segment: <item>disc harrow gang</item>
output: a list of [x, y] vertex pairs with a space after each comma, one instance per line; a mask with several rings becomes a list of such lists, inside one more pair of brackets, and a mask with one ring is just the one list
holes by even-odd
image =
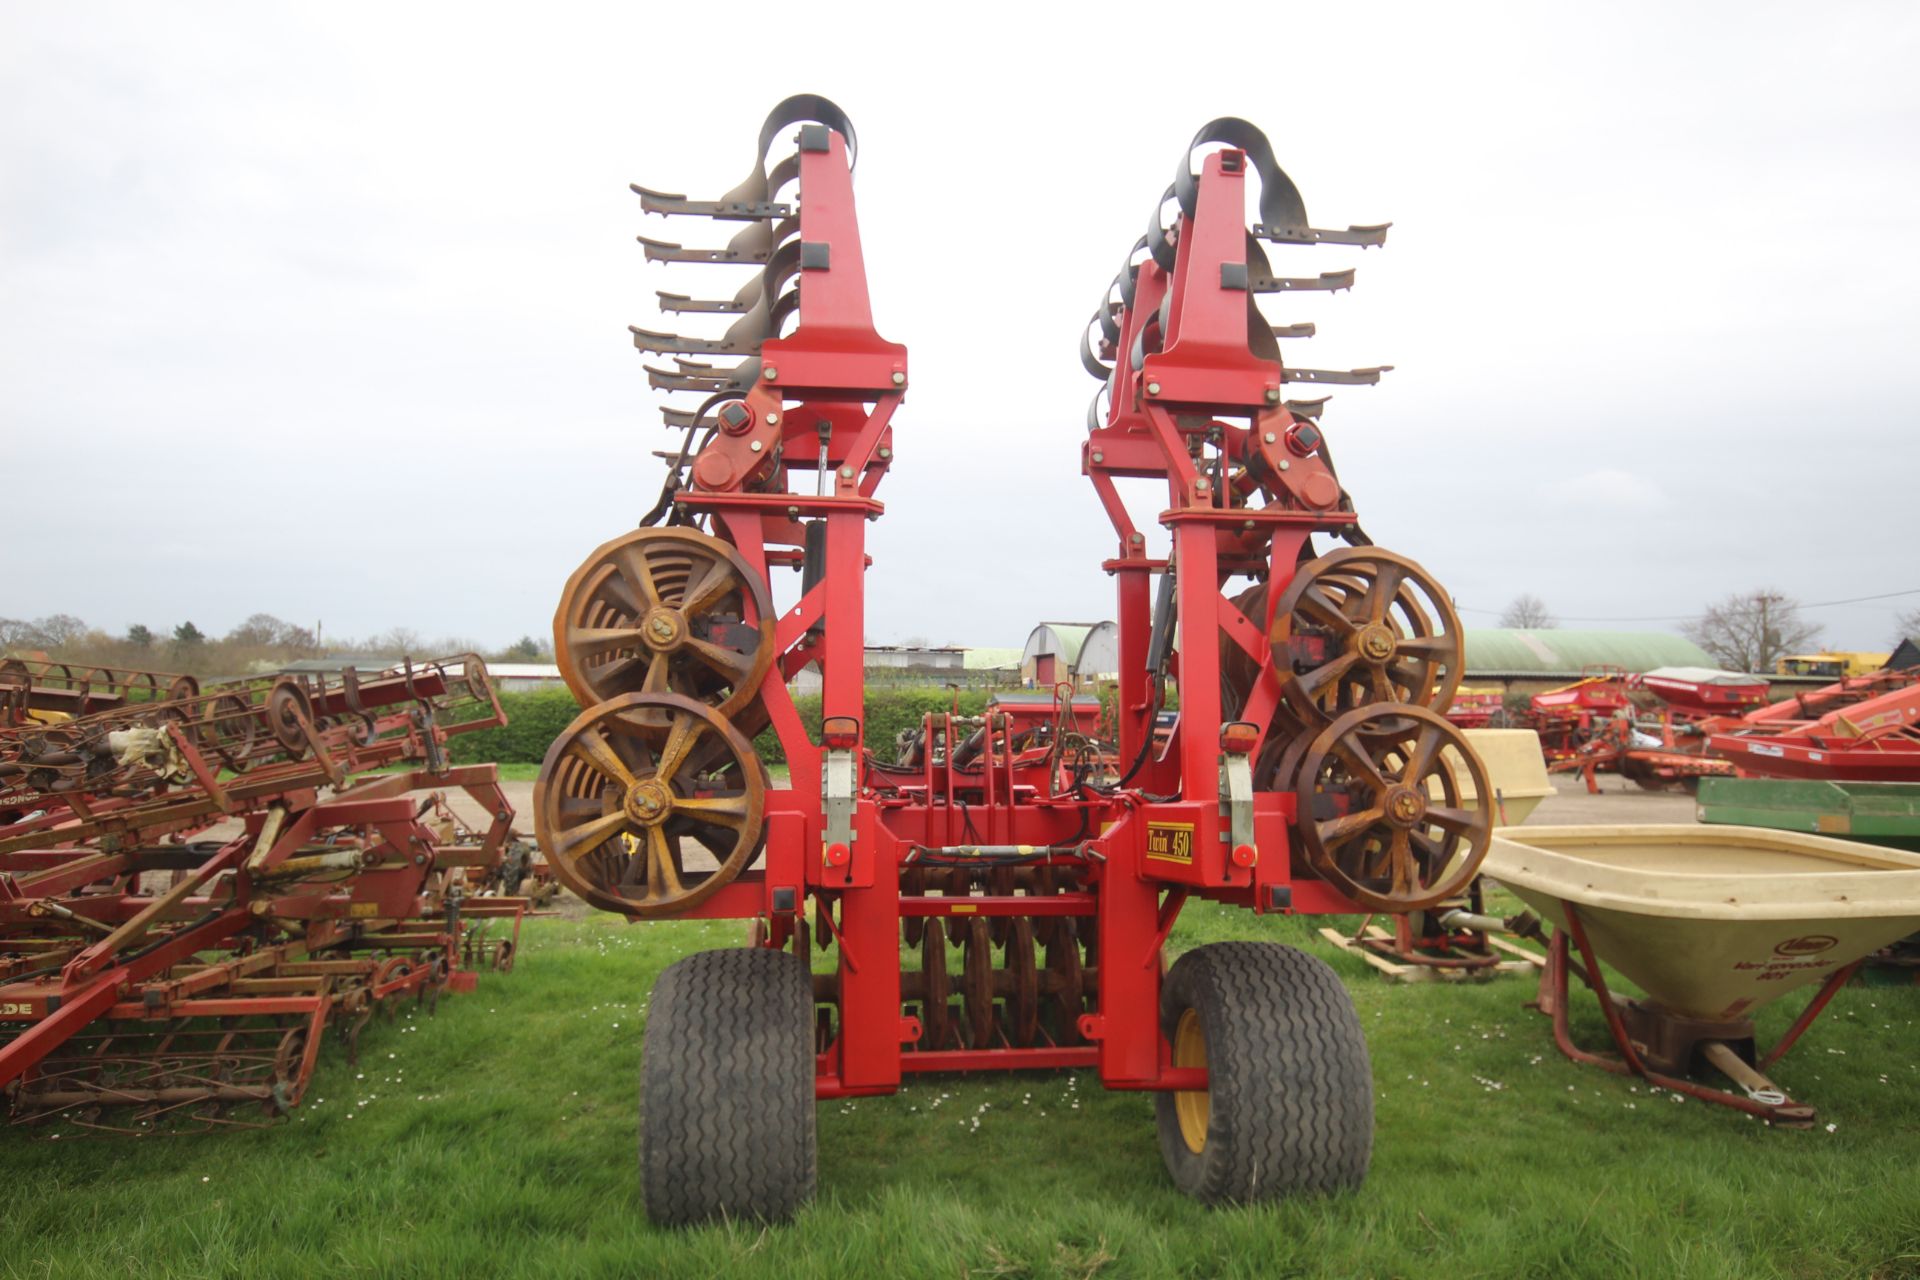
[[[268, 1123], [300, 1105], [329, 1029], [353, 1056], [369, 1019], [405, 1000], [432, 1010], [442, 990], [471, 990], [477, 966], [511, 967], [526, 901], [496, 892], [513, 816], [490, 765], [452, 767], [445, 752], [448, 737], [505, 723], [482, 662], [470, 654], [417, 666], [410, 662], [363, 679], [350, 669], [328, 680], [265, 679], [200, 687], [189, 677], [66, 677], [53, 665], [28, 671], [20, 714], [0, 730], [0, 1097], [9, 1120], [62, 1133], [186, 1131]], [[458, 820], [442, 788], [464, 793], [485, 816], [477, 828]]]
[[[831, 102], [805, 94], [779, 103], [763, 123], [747, 177], [716, 200], [636, 186], [643, 215], [724, 222], [728, 237], [713, 247], [642, 237], [649, 263], [735, 270], [726, 287], [656, 293], [661, 312], [713, 325], [705, 334], [631, 328], [672, 438], [662, 490], [635, 530], [601, 545], [567, 582], [554, 619], [555, 651], [582, 713], [551, 746], [536, 789], [536, 833], [555, 875], [591, 903], [628, 916], [751, 919], [750, 954], [690, 956], [661, 977], [645, 1049], [641, 1166], [651, 1214], [665, 1222], [790, 1213], [812, 1192], [814, 1149], [802, 1064], [811, 1062], [813, 1098], [889, 1093], [911, 1072], [1093, 1067], [1109, 1087], [1162, 1091], [1162, 1148], [1178, 1182], [1207, 1198], [1246, 1199], [1351, 1185], [1365, 1175], [1373, 1099], [1359, 1027], [1332, 974], [1308, 956], [1260, 943], [1197, 948], [1165, 984], [1167, 942], [1192, 896], [1268, 913], [1420, 912], [1467, 885], [1488, 848], [1491, 823], [1462, 796], [1491, 794], [1473, 750], [1442, 718], [1462, 675], [1461, 628], [1444, 589], [1414, 561], [1371, 544], [1326, 443], [1326, 399], [1287, 399], [1288, 384], [1371, 386], [1390, 368], [1312, 369], [1280, 355], [1317, 326], [1268, 319], [1261, 297], [1351, 289], [1353, 268], [1291, 273], [1269, 261], [1267, 246], [1380, 246], [1386, 225], [1317, 228], [1263, 133], [1242, 119], [1212, 120], [1190, 142], [1080, 338], [1080, 363], [1101, 385], [1087, 412], [1080, 463], [1114, 527], [1119, 679], [1109, 704], [1076, 686], [997, 696], [979, 713], [935, 712], [887, 743], [867, 739], [864, 670], [866, 531], [894, 456], [894, 420], [911, 383], [907, 352], [874, 329], [852, 187], [853, 127]], [[1284, 1179], [1216, 1151], [1217, 1125], [1272, 1126], [1277, 1062], [1308, 1044], [1339, 1047], [1325, 1062], [1295, 1063], [1314, 1101], [1289, 1100], [1285, 1130], [1240, 1136], [1285, 1157]], [[1131, 519], [1121, 482], [1165, 485], [1163, 551]], [[737, 1066], [755, 1106], [679, 1064], [716, 1060]], [[797, 705], [790, 683], [803, 669], [820, 673], [818, 720]], [[751, 1169], [711, 1167], [712, 1144], [758, 1152]], [[772, 735], [788, 777], [771, 782], [754, 745]], [[791, 600], [774, 607], [774, 570], [799, 572]]]

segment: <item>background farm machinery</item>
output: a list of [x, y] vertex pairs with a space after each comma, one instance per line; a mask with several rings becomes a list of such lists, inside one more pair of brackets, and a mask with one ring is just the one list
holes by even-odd
[[[1460, 627], [1445, 593], [1415, 562], [1372, 546], [1335, 471], [1316, 405], [1287, 402], [1288, 384], [1372, 384], [1382, 370], [1318, 370], [1282, 362], [1278, 343], [1313, 331], [1264, 319], [1259, 295], [1348, 287], [1354, 273], [1275, 274], [1263, 246], [1380, 245], [1386, 227], [1315, 228], [1262, 133], [1242, 120], [1214, 120], [1197, 135], [1101, 300], [1081, 344], [1081, 364], [1102, 384], [1086, 419], [1081, 464], [1114, 528], [1120, 658], [1116, 752], [1092, 749], [1078, 705], [996, 706], [975, 724], [934, 713], [902, 747], [865, 741], [862, 660], [866, 528], [894, 456], [893, 418], [909, 386], [907, 351], [874, 332], [852, 193], [853, 127], [830, 101], [800, 96], [767, 117], [749, 177], [715, 201], [635, 187], [646, 213], [740, 224], [720, 249], [642, 238], [649, 261], [733, 266], [749, 273], [731, 297], [659, 293], [664, 312], [734, 316], [718, 338], [633, 330], [653, 388], [700, 398], [664, 414], [685, 435], [644, 527], [606, 542], [568, 580], [554, 621], [557, 661], [584, 711], [552, 745], [536, 788], [536, 831], [556, 875], [590, 903], [638, 919], [714, 917], [753, 920], [755, 947], [690, 956], [663, 974], [651, 1000], [643, 1073], [642, 1176], [650, 1213], [661, 1221], [789, 1213], [813, 1191], [815, 1099], [891, 1092], [914, 1072], [1092, 1067], [1108, 1087], [1156, 1092], [1162, 1153], [1177, 1183], [1207, 1202], [1357, 1184], [1370, 1161], [1372, 1097], [1364, 1038], [1333, 972], [1300, 951], [1257, 942], [1200, 947], [1167, 969], [1163, 951], [1184, 904], [1195, 896], [1267, 913], [1420, 910], [1464, 889], [1488, 847], [1492, 816], [1460, 804], [1461, 775], [1489, 794], [1481, 762], [1442, 715], [1461, 674]], [[1129, 479], [1159, 487], [1171, 551], [1153, 556], [1119, 493]], [[786, 683], [808, 663], [823, 673], [820, 741], [805, 732]], [[771, 726], [790, 774], [777, 785], [751, 744]], [[774, 568], [798, 570], [793, 602], [774, 604]]]
[[1608, 716], [1602, 707], [1569, 709], [1560, 714], [1568, 729], [1546, 749], [1552, 771], [1581, 773], [1594, 791], [1596, 772], [1614, 771], [1651, 790], [1680, 785], [1692, 790], [1702, 778], [1770, 777], [1889, 782], [1920, 782], [1920, 676], [1908, 671], [1888, 670], [1843, 679], [1822, 688], [1769, 704], [1764, 678], [1682, 669], [1618, 678], [1618, 693], [1589, 680], [1556, 694], [1581, 698], [1628, 696], [1628, 703]]
[[[10, 666], [12, 722], [0, 728], [0, 1084], [13, 1122], [138, 1131], [262, 1123], [297, 1106], [311, 1078], [325, 1029], [336, 1027], [352, 1053], [369, 1018], [401, 1000], [435, 1001], [443, 990], [471, 990], [475, 965], [511, 966], [525, 900], [480, 894], [503, 860], [513, 816], [490, 765], [454, 767], [445, 756], [448, 736], [504, 723], [483, 664], [471, 655], [359, 677], [351, 668], [327, 683], [274, 678], [201, 688], [190, 679]], [[455, 821], [441, 789], [464, 791], [490, 816], [483, 831]]]
[[1578, 681], [1531, 696], [1525, 709], [1503, 709], [1486, 723], [1535, 729], [1550, 772], [1581, 774], [1590, 791], [1598, 792], [1597, 773], [1616, 772], [1645, 789], [1692, 788], [1701, 777], [1732, 775], [1732, 766], [1707, 750], [1702, 725], [1766, 703], [1766, 680], [1695, 668], [1666, 668], [1632, 674], [1613, 666], [1586, 668]]

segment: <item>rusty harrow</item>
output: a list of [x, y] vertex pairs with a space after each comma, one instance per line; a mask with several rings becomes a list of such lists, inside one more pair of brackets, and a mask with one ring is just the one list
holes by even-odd
[[[1261, 296], [1351, 287], [1354, 272], [1276, 273], [1265, 246], [1381, 245], [1386, 226], [1316, 229], [1262, 133], [1244, 120], [1214, 120], [1192, 140], [1082, 336], [1081, 363], [1102, 385], [1085, 419], [1080, 462], [1114, 528], [1121, 676], [1114, 734], [1069, 701], [996, 705], [975, 719], [935, 713], [895, 744], [864, 739], [864, 533], [895, 455], [894, 416], [910, 386], [907, 351], [874, 331], [852, 189], [854, 129], [832, 102], [804, 95], [779, 104], [764, 122], [748, 177], [713, 201], [636, 187], [644, 213], [738, 227], [717, 249], [643, 237], [648, 261], [743, 273], [734, 289], [657, 294], [663, 312], [729, 319], [714, 337], [633, 328], [653, 388], [695, 401], [668, 407], [667, 481], [641, 526], [598, 547], [565, 584], [554, 622], [555, 653], [583, 713], [551, 745], [535, 792], [536, 832], [553, 873], [589, 903], [630, 917], [751, 919], [755, 946], [693, 955], [665, 971], [652, 997], [643, 1069], [642, 1179], [650, 1213], [663, 1222], [792, 1212], [814, 1187], [814, 1100], [891, 1092], [917, 1072], [1091, 1067], [1107, 1086], [1157, 1094], [1161, 1151], [1177, 1184], [1210, 1203], [1352, 1186], [1366, 1175], [1373, 1101], [1364, 1038], [1338, 979], [1317, 959], [1275, 944], [1208, 945], [1165, 965], [1165, 946], [1185, 903], [1198, 897], [1266, 913], [1418, 912], [1461, 892], [1489, 848], [1491, 815], [1462, 805], [1456, 769], [1490, 795], [1483, 765], [1443, 715], [1462, 675], [1461, 629], [1445, 590], [1414, 560], [1371, 545], [1331, 459], [1320, 401], [1289, 401], [1288, 386], [1371, 385], [1386, 370], [1296, 367], [1279, 350], [1313, 328], [1267, 321]], [[1171, 554], [1152, 557], [1117, 488], [1144, 479], [1164, 489]], [[809, 664], [822, 671], [822, 727], [805, 729], [787, 683]], [[790, 778], [776, 785], [752, 744], [764, 730], [779, 736]], [[776, 568], [798, 571], [797, 600], [776, 609], [770, 582]], [[1259, 221], [1246, 223], [1248, 187], [1258, 185]]]
[[134, 704], [179, 700], [194, 697], [199, 691], [199, 681], [189, 675], [8, 658], [0, 661], [0, 726], [16, 726], [30, 722], [51, 723]]
[[[442, 991], [472, 989], [476, 967], [510, 968], [526, 901], [496, 893], [513, 817], [491, 765], [451, 767], [444, 751], [448, 736], [504, 722], [483, 664], [471, 654], [415, 667], [409, 663], [362, 680], [352, 670], [331, 681], [258, 680], [199, 688], [187, 682], [27, 673], [24, 716], [0, 730], [0, 1094], [14, 1123], [143, 1132], [265, 1123], [299, 1105], [329, 1027], [353, 1055], [367, 1022], [402, 1001], [435, 1002]], [[458, 823], [445, 801], [444, 788], [461, 789], [491, 815], [483, 831]], [[356, 773], [391, 764], [413, 768], [355, 779]]]

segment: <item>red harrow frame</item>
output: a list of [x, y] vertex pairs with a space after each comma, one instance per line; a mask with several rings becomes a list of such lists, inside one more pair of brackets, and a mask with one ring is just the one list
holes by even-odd
[[[191, 680], [70, 680], [59, 669], [25, 670], [14, 700], [29, 712], [0, 730], [0, 1086], [12, 1122], [137, 1133], [263, 1123], [298, 1105], [312, 1076], [325, 1028], [337, 1027], [351, 1054], [374, 1011], [473, 987], [472, 963], [511, 966], [525, 900], [467, 893], [471, 877], [499, 866], [513, 819], [492, 765], [452, 767], [444, 755], [447, 736], [503, 723], [503, 715], [479, 658], [468, 656], [316, 685], [288, 679], [220, 684], [202, 693]], [[485, 832], [458, 830], [435, 787], [462, 789], [491, 816]], [[352, 781], [359, 771], [398, 763], [414, 769]], [[104, 688], [113, 701], [101, 710], [69, 697], [97, 698]], [[193, 841], [222, 823], [227, 834]]]
[[[1288, 404], [1287, 383], [1373, 383], [1381, 370], [1325, 371], [1285, 365], [1275, 339], [1311, 333], [1262, 318], [1259, 294], [1348, 287], [1353, 272], [1274, 276], [1261, 245], [1380, 245], [1386, 227], [1316, 230], [1263, 135], [1243, 120], [1212, 121], [1194, 140], [1088, 327], [1081, 362], [1103, 384], [1087, 422], [1081, 462], [1114, 527], [1120, 647], [1118, 779], [1062, 721], [1023, 732], [1006, 709], [971, 727], [929, 715], [912, 764], [883, 765], [863, 738], [864, 535], [895, 453], [892, 419], [910, 384], [906, 350], [874, 332], [852, 194], [853, 128], [836, 106], [804, 96], [774, 109], [748, 179], [716, 201], [636, 188], [646, 212], [745, 223], [724, 249], [643, 240], [649, 260], [752, 267], [730, 300], [660, 293], [663, 310], [737, 316], [719, 339], [634, 330], [635, 346], [676, 360], [648, 371], [655, 388], [702, 395], [698, 409], [665, 411], [687, 435], [644, 527], [601, 546], [567, 583], [555, 622], [556, 653], [584, 713], [551, 746], [535, 794], [537, 833], [554, 872], [588, 902], [631, 917], [755, 920], [756, 947], [691, 956], [665, 972], [652, 998], [643, 1069], [642, 1175], [650, 1213], [663, 1222], [789, 1213], [813, 1191], [815, 1099], [890, 1093], [911, 1073], [1042, 1068], [1093, 1068], [1108, 1087], [1157, 1092], [1162, 1153], [1179, 1185], [1210, 1203], [1350, 1186], [1365, 1177], [1373, 1134], [1366, 1044], [1343, 988], [1325, 964], [1291, 948], [1249, 942], [1200, 947], [1167, 969], [1163, 952], [1184, 904], [1195, 896], [1268, 914], [1419, 910], [1465, 887], [1487, 849], [1492, 817], [1462, 805], [1448, 754], [1490, 795], [1483, 766], [1442, 714], [1461, 673], [1460, 627], [1444, 591], [1411, 560], [1372, 547], [1333, 468], [1315, 405]], [[1171, 554], [1153, 558], [1119, 494], [1125, 479], [1162, 485]], [[822, 734], [810, 738], [786, 682], [809, 663], [823, 672]], [[788, 785], [772, 786], [751, 740], [770, 726], [786, 754]], [[798, 603], [775, 611], [769, 575], [782, 566], [801, 572]], [[1155, 734], [1170, 688], [1179, 694], [1175, 728]], [[1249, 182], [1259, 183], [1259, 223], [1244, 220]], [[1352, 545], [1318, 554], [1327, 535]]]

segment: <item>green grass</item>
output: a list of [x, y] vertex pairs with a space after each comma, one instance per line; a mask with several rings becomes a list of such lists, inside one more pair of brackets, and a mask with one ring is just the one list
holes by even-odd
[[[1545, 1020], [1520, 1008], [1533, 984], [1513, 977], [1473, 987], [1394, 985], [1320, 943], [1308, 921], [1262, 919], [1202, 904], [1187, 909], [1176, 946], [1242, 935], [1297, 942], [1327, 956], [1349, 984], [1370, 1038], [1379, 1108], [1373, 1173], [1357, 1194], [1253, 1209], [1207, 1211], [1172, 1191], [1158, 1160], [1149, 1096], [1105, 1093], [1091, 1074], [916, 1079], [896, 1097], [821, 1104], [819, 1202], [791, 1226], [658, 1231], [645, 1219], [635, 1184], [635, 1092], [648, 989], [660, 969], [681, 953], [740, 941], [734, 922], [625, 925], [609, 920], [531, 922], [518, 970], [392, 1028], [370, 1027], [357, 1071], [330, 1045], [308, 1103], [291, 1122], [264, 1131], [145, 1140], [5, 1135], [0, 1275], [414, 1275], [967, 1276], [1780, 1276], [1920, 1275], [1920, 1109], [1914, 1051], [1920, 988], [1848, 989], [1777, 1072], [1780, 1082], [1822, 1106], [1822, 1128], [1792, 1133], [1567, 1062], [1553, 1050]], [[1762, 1035], [1778, 1034], [1804, 997], [1762, 1016]], [[1597, 1044], [1598, 1012], [1581, 1007], [1576, 1033]]]

